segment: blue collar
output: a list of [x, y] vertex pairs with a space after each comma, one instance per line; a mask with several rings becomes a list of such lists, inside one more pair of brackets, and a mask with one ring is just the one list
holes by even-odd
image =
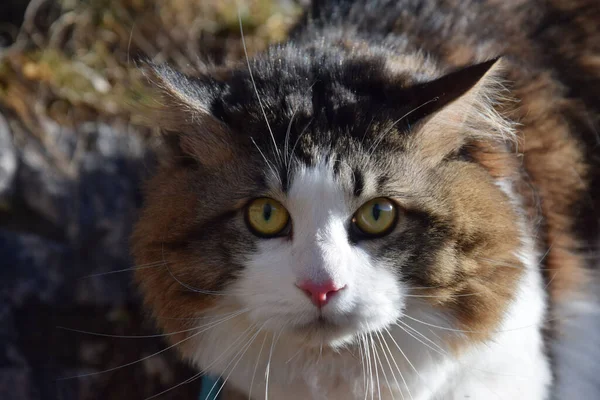
[[217, 392], [220, 388], [222, 383], [221, 379], [208, 375], [203, 375], [201, 381], [201, 392], [198, 400], [218, 400], [219, 397], [216, 396]]

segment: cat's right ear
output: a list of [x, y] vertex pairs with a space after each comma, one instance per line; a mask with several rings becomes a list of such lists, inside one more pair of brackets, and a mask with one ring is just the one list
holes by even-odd
[[227, 126], [211, 114], [210, 107], [215, 98], [220, 92], [218, 83], [210, 77], [196, 78], [189, 77], [167, 66], [147, 65], [144, 72], [152, 87], [153, 93], [150, 104], [146, 104], [143, 114], [149, 126], [160, 129], [162, 142], [166, 145], [168, 153], [166, 161], [186, 165], [217, 165], [232, 159], [233, 155], [231, 134]]

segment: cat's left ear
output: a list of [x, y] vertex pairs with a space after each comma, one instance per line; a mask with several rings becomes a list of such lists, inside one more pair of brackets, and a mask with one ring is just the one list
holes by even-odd
[[436, 162], [461, 149], [464, 145], [474, 141], [488, 141], [503, 142], [515, 140], [512, 124], [499, 113], [498, 109], [507, 102], [506, 88], [502, 85], [502, 63], [500, 59], [495, 59], [457, 70], [430, 82], [417, 85], [411, 89], [418, 100], [415, 107], [423, 107], [418, 111], [426, 115], [415, 128], [412, 137], [412, 147], [425, 159]]

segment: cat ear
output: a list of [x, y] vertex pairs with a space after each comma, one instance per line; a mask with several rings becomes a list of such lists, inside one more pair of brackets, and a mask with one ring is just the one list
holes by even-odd
[[497, 107], [506, 101], [506, 90], [500, 81], [501, 63], [500, 59], [494, 59], [452, 72], [433, 81], [421, 84], [410, 89], [418, 100], [416, 107], [422, 106], [416, 111], [427, 116], [416, 126], [412, 144], [421, 157], [436, 162], [459, 150], [466, 144], [473, 141], [488, 140], [499, 141], [513, 141], [515, 137], [511, 123], [502, 117], [497, 111]]
[[231, 134], [227, 126], [212, 115], [210, 110], [211, 104], [220, 91], [219, 84], [213, 79], [208, 76], [200, 78], [192, 78], [165, 66], [148, 65], [145, 74], [157, 92], [155, 98], [156, 104], [147, 108], [145, 114], [151, 126], [159, 128], [164, 143], [168, 147], [170, 155], [169, 159], [175, 162], [186, 164], [216, 165], [227, 161], [233, 158], [231, 143]]

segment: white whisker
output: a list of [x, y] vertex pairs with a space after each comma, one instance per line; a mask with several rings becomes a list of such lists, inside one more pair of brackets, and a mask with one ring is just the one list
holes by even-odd
[[275, 169], [271, 162], [268, 160], [260, 148], [255, 141], [254, 138], [250, 137], [250, 138], [252, 142], [259, 152], [268, 167], [276, 180], [280, 176], [277, 174]]
[[378, 400], [381, 400], [381, 387], [379, 377], [379, 370], [377, 361], [379, 360], [379, 359], [372, 335], [372, 332], [369, 332], [369, 339], [371, 344], [370, 344], [373, 354], [373, 363], [375, 367], [376, 380], [377, 388]]
[[[534, 324], [512, 328], [500, 330], [490, 331], [463, 330], [444, 327], [425, 322], [417, 319], [406, 314], [402, 316], [414, 321], [427, 326], [441, 330], [459, 333], [501, 333], [515, 331], [523, 329], [533, 328], [537, 328], [538, 324]], [[548, 318], [542, 322], [549, 322], [554, 320], [558, 320], [560, 318]]]
[[245, 36], [243, 32], [243, 28], [239, 5], [238, 5], [237, 9], [238, 13], [238, 18], [242, 43], [243, 48], [247, 64], [249, 75], [260, 107], [263, 115], [273, 143], [275, 150], [279, 157], [281, 162], [281, 155], [277, 146], [273, 132], [270, 125], [262, 102], [260, 98], [259, 94], [252, 71], [248, 55], [247, 48], [245, 40]]
[[[379, 351], [377, 351], [377, 344], [373, 338], [371, 335], [371, 339], [373, 343], [373, 346], [378, 364], [381, 369], [382, 373], [388, 389], [389, 389], [393, 399], [393, 394], [391, 391], [392, 386], [391, 386], [387, 377], [387, 373], [385, 372], [385, 368], [382, 363], [381, 358], [379, 355]], [[379, 397], [381, 400], [381, 386], [380, 384], [378, 389]], [[385, 348], [384, 350], [382, 346], [381, 349], [383, 353], [387, 360], [387, 356], [385, 353]], [[374, 331], [375, 338], [377, 338], [378, 332], [379, 331]]]
[[[380, 332], [376, 332], [376, 336], [382, 349], [385, 358], [394, 379], [396, 387], [400, 388], [400, 385], [397, 379], [389, 359], [390, 358], [393, 360], [396, 367], [399, 370], [398, 366], [385, 340]], [[394, 400], [393, 391], [391, 386], [387, 380], [387, 376], [386, 378], [386, 382], [390, 388], [390, 392]], [[402, 391], [399, 392], [404, 400], [404, 395]], [[385, 344], [386, 348], [384, 349], [382, 344]], [[388, 352], [389, 354], [390, 357], [388, 357]]]
[[373, 400], [374, 394], [374, 390], [373, 371], [371, 359], [371, 352], [369, 348], [368, 340], [365, 333], [364, 340], [365, 345], [365, 349], [367, 356], [368, 367], [369, 375], [369, 386], [371, 394], [371, 400]]
[[269, 354], [269, 358], [266, 366], [265, 373], [265, 400], [268, 400], [269, 377], [270, 373], [270, 369], [273, 351], [275, 345], [279, 337], [283, 330], [283, 326], [277, 335], [277, 336], [273, 332], [273, 336]]
[[286, 168], [288, 176], [289, 181], [291, 164], [293, 159], [295, 150], [299, 142], [306, 131], [312, 122], [314, 120], [311, 118], [300, 133], [296, 139], [291, 151], [290, 152], [290, 156], [288, 160], [287, 166]]
[[248, 395], [248, 400], [251, 400], [251, 397], [253, 385], [256, 373], [260, 359], [262, 353], [267, 337], [265, 333], [264, 337], [260, 350], [258, 354], [257, 359], [253, 373]]
[[444, 327], [425, 322], [412, 317], [404, 313], [403, 317], [407, 318], [427, 326], [446, 331], [454, 332], [459, 333], [476, 333], [475, 331], [465, 330], [456, 329]]
[[[409, 386], [402, 373], [401, 370], [396, 361], [395, 358], [392, 358], [397, 370], [404, 385], [410, 398], [412, 399], [413, 398], [409, 388]], [[396, 346], [400, 349], [390, 332], [386, 328], [386, 332], [388, 335], [392, 340]], [[384, 344], [385, 342], [387, 347], [387, 342], [384, 341]], [[389, 350], [389, 345], [388, 348]]]
[[[402, 321], [396, 321], [398, 322], [397, 326], [401, 328], [403, 331], [422, 344], [427, 347], [431, 350], [439, 354], [444, 356], [448, 353], [436, 343], [420, 332], [413, 328], [409, 325]], [[417, 337], [412, 333], [407, 330], [408, 329], [419, 335], [429, 342], [433, 345], [437, 347], [438, 349], [432, 347]]]
[[384, 139], [391, 130], [400, 122], [405, 118], [418, 110], [423, 107], [431, 103], [440, 100], [436, 97], [414, 108], [392, 123], [392, 125], [382, 134], [378, 138], [368, 151], [368, 157], [370, 158], [373, 154], [376, 149], [379, 145]]
[[291, 128], [298, 108], [296, 108], [293, 113], [290, 119], [287, 129], [284, 141], [284, 164], [288, 166], [288, 157], [290, 156], [288, 153], [289, 141], [289, 137], [291, 132]]
[[[256, 338], [260, 333], [267, 322], [265, 322], [258, 330], [249, 340], [242, 348], [238, 353], [242, 352], [239, 358], [236, 354], [237, 360], [224, 380], [214, 397], [217, 398], [224, 387], [227, 381], [233, 372], [234, 370], [253, 343]], [[212, 392], [212, 388], [208, 395], [209, 399]], [[229, 364], [225, 367], [225, 371], [228, 368]], [[234, 357], [232, 361], [236, 358]]]
[[[209, 323], [191, 328], [183, 330], [165, 333], [161, 334], [139, 335], [123, 335], [107, 334], [89, 331], [82, 330], [60, 326], [56, 326], [57, 329], [59, 329], [82, 334], [103, 337], [123, 339], [142, 339], [164, 337], [171, 336], [179, 334], [198, 330], [203, 328], [214, 323], [215, 322], [209, 322]], [[227, 314], [227, 315], [231, 315], [236, 313], [240, 311], [238, 311]], [[250, 309], [244, 309], [244, 312], [248, 311]]]
[[[393, 337], [393, 336], [386, 327], [385, 330], [392, 341], [397, 348], [420, 379], [422, 377], [421, 376], [418, 371], [410, 361], [404, 352]], [[402, 374], [400, 374], [408, 393], [410, 398], [412, 399], [413, 397], [410, 391], [409, 387]]]
[[161, 243], [161, 249], [163, 261], [167, 270], [172, 278], [178, 283], [185, 288], [193, 292], [198, 293], [209, 295], [223, 296], [227, 296], [229, 294], [207, 290], [199, 289], [191, 286], [181, 281], [174, 275], [169, 267], [164, 254], [164, 243]]
[[241, 340], [246, 337], [247, 333], [253, 326], [253, 325], [242, 332], [239, 337], [226, 348], [217, 359], [213, 360], [208, 366], [204, 368], [199, 372], [186, 380], [163, 391], [145, 399], [146, 400], [150, 400], [154, 398], [158, 397], [181, 386], [189, 383], [203, 375], [213, 365], [221, 359], [228, 353], [231, 348]]
[[358, 346], [360, 359], [361, 363], [361, 367], [363, 378], [363, 387], [367, 388], [366, 387], [366, 379], [367, 381], [366, 374], [366, 363], [363, 349], [362, 344], [362, 336], [358, 336]]
[[159, 267], [164, 265], [166, 261], [160, 261], [152, 263], [145, 264], [128, 268], [100, 273], [92, 274], [77, 278], [79, 279], [84, 279], [108, 275], [125, 272], [138, 270]]
[[369, 132], [370, 127], [371, 127], [373, 122], [375, 118], [375, 116], [373, 116], [370, 121], [370, 122], [365, 130], [361, 141], [361, 145], [364, 145], [364, 141], [366, 137]]
[[241, 312], [234, 315], [224, 319], [205, 329], [203, 329], [191, 335], [186, 338], [171, 345], [159, 351], [132, 362], [128, 363], [115, 367], [106, 370], [94, 372], [73, 376], [61, 378], [58, 378], [57, 381], [80, 378], [101, 374], [114, 371], [133, 365], [151, 358], [155, 356], [163, 353], [183, 343], [220, 324], [238, 316], [244, 313]]

